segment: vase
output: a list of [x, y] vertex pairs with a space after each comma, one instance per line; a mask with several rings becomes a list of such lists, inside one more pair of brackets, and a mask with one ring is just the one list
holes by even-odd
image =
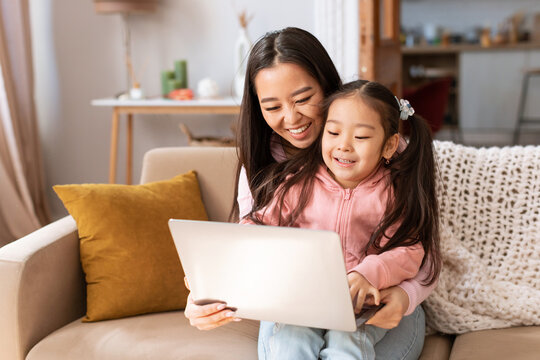
[[247, 68], [247, 58], [252, 45], [250, 40], [248, 36], [246, 28], [242, 27], [240, 30], [240, 32], [235, 44], [234, 63], [235, 68], [234, 87], [234, 96], [238, 99], [242, 99], [246, 72]]

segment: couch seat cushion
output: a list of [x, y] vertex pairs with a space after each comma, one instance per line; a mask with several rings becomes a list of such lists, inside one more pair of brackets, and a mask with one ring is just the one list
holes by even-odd
[[449, 335], [436, 334], [430, 335], [425, 337], [424, 345], [419, 360], [448, 360], [452, 348], [453, 336]]
[[170, 359], [203, 359], [207, 360], [218, 359], [257, 359], [257, 342], [259, 321], [245, 320], [227, 325], [210, 331], [201, 331], [191, 326], [182, 311], [171, 312], [151, 314], [121, 319], [90, 323], [85, 323], [77, 320], [54, 332], [35, 345], [28, 355], [26, 360], [70, 359], [85, 360], [120, 359], [124, 360], [155, 359], [165, 360]]
[[460, 335], [455, 340], [449, 360], [488, 360], [507, 359], [534, 360], [539, 359], [540, 349], [540, 327], [536, 326], [530, 327], [520, 327], [492, 330], [476, 331]]

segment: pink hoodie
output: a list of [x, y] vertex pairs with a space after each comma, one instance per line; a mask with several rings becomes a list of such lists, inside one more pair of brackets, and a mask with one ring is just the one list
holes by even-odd
[[[412, 278], [416, 275], [420, 267], [424, 254], [421, 244], [407, 247], [398, 247], [377, 255], [372, 249], [368, 251], [368, 255], [364, 255], [364, 249], [377, 226], [383, 218], [388, 197], [392, 189], [387, 185], [389, 172], [381, 167], [353, 189], [345, 189], [338, 184], [327, 171], [326, 166], [321, 166], [316, 176], [311, 199], [295, 224], [296, 227], [335, 231], [340, 235], [347, 273], [355, 271], [361, 274], [377, 289], [382, 289], [399, 284], [404, 280]], [[284, 219], [296, 208], [302, 186], [294, 186], [288, 192], [281, 210], [277, 205], [277, 199], [273, 200], [269, 206], [258, 214], [264, 224], [278, 226], [280, 211]], [[383, 238], [381, 245], [385, 244], [389, 239]], [[241, 223], [251, 222], [243, 219]]]
[[[437, 280], [428, 286], [423, 285], [424, 280], [429, 276], [429, 258], [414, 278], [401, 282], [398, 286], [404, 290], [408, 296], [409, 300], [409, 305], [404, 315], [410, 315], [431, 293], [437, 284]], [[239, 210], [240, 218], [242, 218], [250, 212], [252, 205], [252, 198], [244, 167], [242, 168], [239, 180], [237, 201], [239, 205]], [[286, 156], [279, 140], [279, 136], [275, 135], [272, 139], [271, 148], [272, 155], [276, 161], [284, 161]], [[400, 144], [398, 151], [402, 151], [406, 147], [406, 143]]]

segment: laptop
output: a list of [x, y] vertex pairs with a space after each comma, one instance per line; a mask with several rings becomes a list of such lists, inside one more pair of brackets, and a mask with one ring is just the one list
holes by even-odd
[[170, 219], [169, 227], [194, 299], [196, 303], [203, 304], [219, 301], [227, 302], [227, 306], [236, 310], [236, 316], [241, 318], [276, 322], [302, 326], [345, 331], [356, 331], [357, 325], [350, 295], [339, 235], [335, 232], [318, 230], [256, 225], [246, 225], [230, 223]]

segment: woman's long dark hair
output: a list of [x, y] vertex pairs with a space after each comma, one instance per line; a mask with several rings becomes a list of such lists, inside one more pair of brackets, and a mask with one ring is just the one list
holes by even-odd
[[267, 124], [262, 114], [254, 83], [255, 77], [261, 70], [272, 67], [281, 63], [291, 63], [300, 66], [318, 82], [322, 89], [325, 97], [337, 90], [341, 85], [341, 80], [337, 71], [327, 52], [315, 36], [304, 30], [292, 26], [281, 30], [267, 33], [255, 43], [248, 58], [246, 77], [243, 96], [236, 134], [239, 163], [237, 171], [237, 180], [233, 207], [230, 216], [230, 220], [236, 220], [238, 216], [238, 205], [236, 201], [238, 184], [238, 175], [242, 166], [245, 168], [249, 186], [253, 196], [253, 203], [255, 207], [262, 203], [267, 203], [269, 194], [265, 192], [254, 194], [253, 190], [267, 181], [267, 167], [276, 162], [272, 156], [270, 143], [272, 130]]
[[[389, 197], [384, 216], [371, 236], [365, 248], [365, 254], [370, 248], [380, 253], [402, 246], [411, 246], [421, 242], [426, 255], [422, 263], [429, 259], [430, 275], [424, 282], [429, 285], [437, 279], [441, 266], [441, 260], [439, 246], [439, 211], [436, 193], [436, 179], [437, 169], [433, 151], [431, 131], [425, 120], [418, 116], [408, 116], [410, 135], [407, 147], [401, 152], [394, 155], [387, 165], [381, 157], [381, 165], [390, 170], [390, 180], [388, 186], [392, 185], [394, 197]], [[293, 226], [311, 198], [315, 175], [322, 161], [321, 150], [322, 133], [316, 142], [285, 162], [269, 166], [265, 174], [267, 178], [252, 189], [254, 195], [264, 200], [257, 204], [247, 216], [256, 223], [262, 223], [257, 213], [264, 210], [266, 205], [270, 202], [272, 197], [276, 197], [278, 209], [282, 207], [287, 193], [296, 183], [302, 186], [298, 204], [288, 217], [279, 219], [279, 226]], [[353, 96], [357, 96], [380, 115], [385, 134], [384, 143], [393, 135], [399, 133], [400, 121], [400, 111], [398, 101], [389, 89], [378, 83], [360, 80], [344, 84], [341, 89], [328, 97], [323, 104], [323, 112], [326, 119], [330, 105], [336, 100]], [[387, 233], [396, 223], [400, 224], [390, 237]], [[385, 244], [381, 245], [382, 237], [389, 239]]]

